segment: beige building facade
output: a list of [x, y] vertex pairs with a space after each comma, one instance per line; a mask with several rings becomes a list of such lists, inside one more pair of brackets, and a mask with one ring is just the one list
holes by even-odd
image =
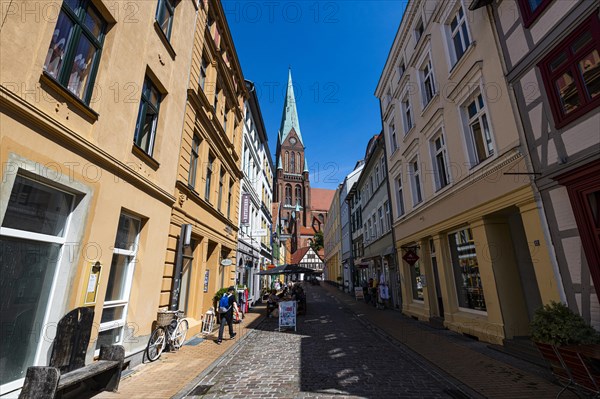
[[343, 277], [341, 253], [342, 249], [341, 244], [340, 201], [340, 186], [336, 190], [328, 212], [328, 217], [326, 221], [323, 233], [324, 245], [324, 265], [323, 279], [341, 285]]
[[[3, 335], [0, 365], [1, 393], [15, 396], [21, 386], [28, 365], [47, 365], [56, 323], [70, 310], [82, 306], [94, 307], [95, 315], [88, 360], [94, 356], [101, 344], [122, 344], [132, 365], [141, 359], [158, 307], [172, 206], [176, 202], [172, 186], [178, 172], [178, 158], [188, 82], [180, 76], [188, 76], [198, 2], [162, 0], [127, 3], [100, 0], [28, 2], [16, 0], [3, 7], [0, 47], [0, 157], [2, 165], [2, 185], [0, 191], [0, 290], [2, 297], [1, 323], [8, 333]], [[127, 7], [136, 6], [133, 15]]]
[[[160, 306], [174, 310], [178, 308], [184, 311], [189, 324], [189, 335], [200, 331], [203, 314], [214, 306], [213, 297], [218, 290], [235, 284], [235, 272], [238, 231], [238, 215], [240, 194], [242, 130], [244, 100], [247, 96], [244, 80], [229, 29], [220, 1], [202, 2], [197, 21], [193, 46], [191, 71], [186, 95], [187, 99], [175, 191], [176, 202], [173, 207], [169, 232], [168, 245], [160, 298]], [[232, 261], [230, 265], [222, 266], [225, 259]], [[184, 224], [191, 230], [189, 234], [183, 229]], [[186, 233], [190, 238], [186, 243]]]
[[541, 305], [561, 297], [540, 215], [540, 204], [531, 183], [518, 124], [511, 105], [491, 22], [485, 10], [469, 11], [466, 1], [417, 1], [409, 1], [376, 91], [376, 96], [380, 99], [390, 185], [395, 242], [402, 283], [402, 312], [423, 320], [428, 320], [488, 342], [500, 343], [515, 336], [528, 335], [532, 313]]

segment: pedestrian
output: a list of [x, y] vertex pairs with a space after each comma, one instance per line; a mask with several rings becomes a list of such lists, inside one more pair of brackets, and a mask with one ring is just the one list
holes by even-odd
[[382, 282], [379, 286], [378, 288], [378, 292], [381, 305], [381, 308], [384, 309], [388, 306], [389, 294], [389, 290], [386, 283]]
[[[234, 297], [235, 288], [234, 286], [230, 286], [227, 291], [221, 299], [219, 303], [220, 325], [218, 337], [216, 343], [220, 344], [222, 341], [225, 324], [227, 322], [229, 329], [230, 340], [235, 338], [236, 334], [233, 329], [233, 313], [234, 309], [233, 305], [235, 301], [235, 295]], [[223, 299], [226, 298], [226, 301]]]
[[269, 296], [267, 303], [267, 317], [272, 317], [272, 313], [278, 308], [279, 297], [276, 295], [277, 291], [276, 290], [272, 290]]

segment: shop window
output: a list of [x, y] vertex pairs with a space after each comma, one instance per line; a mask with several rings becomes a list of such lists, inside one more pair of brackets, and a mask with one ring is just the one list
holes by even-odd
[[544, 83], [549, 99], [556, 127], [560, 128], [575, 120], [600, 105], [600, 21], [596, 12], [562, 42], [546, 57], [538, 65], [542, 73]]
[[2, 340], [0, 344], [0, 380], [3, 387], [12, 382], [24, 378], [28, 366], [33, 366], [39, 344], [39, 338], [52, 293], [53, 284], [61, 258], [61, 251], [66, 241], [67, 231], [75, 200], [74, 195], [23, 176], [17, 175], [6, 205], [6, 209], [0, 231], [0, 297], [2, 306], [0, 312], [2, 323]]
[[[416, 261], [413, 266], [409, 265], [411, 279], [412, 291], [412, 296], [413, 300], [423, 301], [424, 297], [422, 275], [423, 272], [421, 268], [420, 261]], [[415, 247], [411, 249], [414, 252], [419, 256], [420, 256], [418, 248]]]
[[105, 32], [107, 24], [90, 2], [82, 0], [65, 0], [62, 4], [48, 52], [44, 64], [44, 71], [86, 104], [90, 102], [94, 82], [100, 59]]
[[473, 236], [470, 228], [465, 228], [449, 235], [449, 242], [453, 271], [456, 287], [459, 307], [482, 311], [486, 311], [486, 306], [483, 288], [479, 270], [479, 266]]

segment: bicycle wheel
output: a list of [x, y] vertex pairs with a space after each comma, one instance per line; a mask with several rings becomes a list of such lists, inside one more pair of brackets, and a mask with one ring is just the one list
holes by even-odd
[[178, 323], [176, 328], [172, 335], [172, 339], [173, 347], [177, 350], [184, 344], [188, 329], [188, 324], [187, 320], [183, 319], [178, 322]]
[[149, 361], [154, 361], [158, 359], [161, 355], [165, 347], [166, 341], [166, 335], [164, 327], [157, 327], [152, 333], [148, 342], [146, 350], [146, 354]]

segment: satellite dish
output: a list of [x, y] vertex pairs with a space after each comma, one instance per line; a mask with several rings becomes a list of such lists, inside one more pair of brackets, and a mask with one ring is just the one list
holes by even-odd
[[221, 265], [224, 266], [231, 266], [233, 262], [232, 261], [231, 259], [224, 259], [221, 261]]

